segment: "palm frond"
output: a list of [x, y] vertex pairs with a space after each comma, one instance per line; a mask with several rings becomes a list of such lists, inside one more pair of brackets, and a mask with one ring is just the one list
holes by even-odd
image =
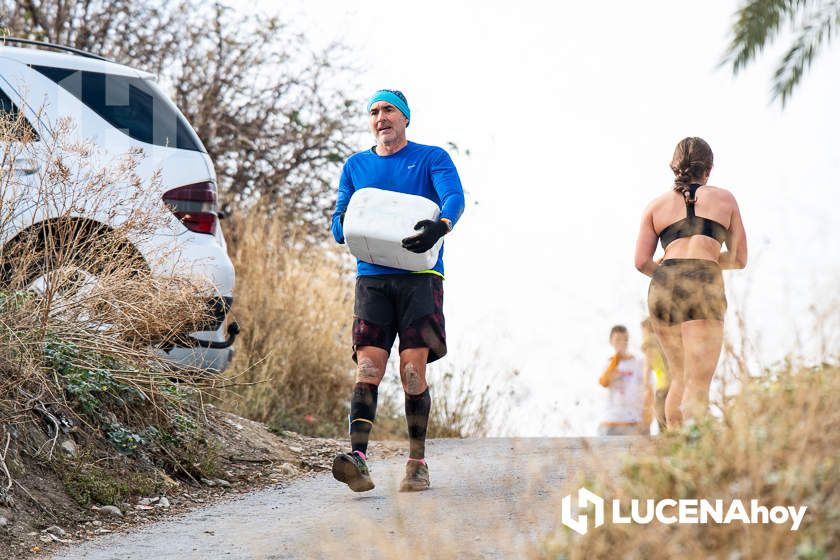
[[779, 98], [784, 108], [794, 90], [800, 82], [804, 74], [810, 67], [819, 50], [830, 43], [836, 26], [840, 23], [840, 1], [835, 0], [830, 2], [826, 2], [808, 14], [795, 40], [784, 56], [774, 72], [772, 94], [774, 100]]
[[720, 64], [725, 65], [731, 64], [733, 73], [737, 75], [742, 70], [751, 62], [764, 47], [776, 37], [785, 22], [793, 20], [799, 7], [806, 3], [806, 0], [748, 0], [735, 12], [735, 21], [732, 28], [732, 38]]

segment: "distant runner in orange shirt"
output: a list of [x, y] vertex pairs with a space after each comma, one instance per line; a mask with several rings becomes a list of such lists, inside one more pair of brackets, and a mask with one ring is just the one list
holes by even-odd
[[648, 435], [651, 417], [652, 392], [650, 381], [645, 375], [642, 361], [631, 355], [628, 351], [629, 337], [627, 329], [622, 325], [617, 325], [611, 328], [609, 341], [615, 351], [599, 379], [599, 383], [608, 390], [608, 401], [604, 418], [599, 428], [599, 434], [604, 436], [621, 435]]

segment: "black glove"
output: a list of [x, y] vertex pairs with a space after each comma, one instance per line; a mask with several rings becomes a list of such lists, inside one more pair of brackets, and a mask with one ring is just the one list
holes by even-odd
[[415, 236], [409, 237], [402, 240], [402, 247], [415, 253], [423, 253], [431, 249], [440, 238], [450, 231], [449, 227], [446, 222], [441, 221], [423, 220], [415, 225], [414, 230], [424, 230]]

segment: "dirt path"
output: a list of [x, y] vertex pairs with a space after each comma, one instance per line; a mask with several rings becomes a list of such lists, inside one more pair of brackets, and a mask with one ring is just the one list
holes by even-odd
[[524, 548], [554, 523], [559, 497], [577, 487], [576, 476], [582, 469], [612, 469], [618, 467], [618, 458], [638, 441], [632, 438], [588, 439], [560, 438], [552, 439], [509, 439], [435, 440], [427, 443], [432, 489], [415, 495], [396, 492], [403, 473], [404, 459], [371, 462], [372, 474], [377, 487], [369, 493], [355, 494], [326, 474], [308, 478], [282, 489], [268, 489], [156, 524], [130, 534], [116, 534], [57, 553], [53, 560], [271, 559], [348, 558], [522, 558]]

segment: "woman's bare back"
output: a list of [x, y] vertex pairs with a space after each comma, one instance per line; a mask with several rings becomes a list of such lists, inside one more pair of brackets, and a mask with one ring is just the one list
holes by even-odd
[[[733, 215], [738, 208], [733, 196], [729, 191], [717, 187], [704, 185], [696, 191], [695, 214], [699, 216], [719, 223], [729, 231]], [[674, 240], [667, 246], [664, 258], [693, 258], [718, 261], [722, 245], [713, 238], [703, 235], [694, 235]], [[686, 217], [685, 197], [679, 192], [672, 190], [656, 198], [650, 205], [651, 218], [657, 237], [668, 226]]]

